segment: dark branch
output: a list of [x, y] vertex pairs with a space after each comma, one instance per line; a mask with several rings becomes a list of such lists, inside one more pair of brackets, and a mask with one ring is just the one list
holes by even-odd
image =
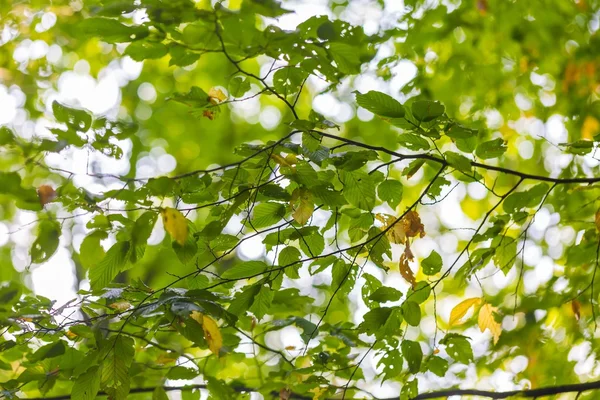
[[[535, 398], [545, 396], [549, 396], [567, 393], [580, 393], [585, 391], [596, 390], [600, 389], [600, 381], [593, 381], [593, 382], [565, 385], [551, 386], [535, 389], [499, 392], [471, 389], [452, 389], [420, 394], [410, 400], [419, 400], [443, 398], [451, 396], [463, 396], [470, 395], [486, 397], [492, 399], [504, 399], [514, 396], [530, 398]], [[393, 400], [391, 398], [384, 400]]]

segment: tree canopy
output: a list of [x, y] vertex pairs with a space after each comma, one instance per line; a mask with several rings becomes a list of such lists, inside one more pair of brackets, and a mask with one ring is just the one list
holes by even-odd
[[600, 233], [600, 68], [600, 0], [373, 0], [294, 2], [270, 0], [33, 0], [0, 3], [0, 394], [3, 399], [318, 399], [431, 399], [457, 395], [466, 398], [598, 398], [600, 391], [598, 352]]

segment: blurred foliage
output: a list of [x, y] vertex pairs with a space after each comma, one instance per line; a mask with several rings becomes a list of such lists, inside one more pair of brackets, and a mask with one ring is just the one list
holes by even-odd
[[[33, 0], [0, 3], [0, 188], [0, 263], [0, 394], [1, 398], [165, 399], [175, 384], [183, 399], [199, 399], [202, 391], [217, 399], [249, 398], [251, 391], [276, 399], [375, 398], [417, 399], [430, 391], [454, 387], [552, 387], [559, 394], [564, 384], [592, 381], [597, 376], [598, 270], [600, 252], [599, 171], [596, 145], [600, 140], [600, 1], [543, 0], [385, 1], [322, 2], [307, 14], [299, 4], [268, 0], [194, 1], [186, 0]], [[72, 300], [63, 304], [36, 294], [30, 282], [40, 266], [56, 265], [60, 251], [68, 251], [75, 281]], [[574, 390], [582, 399], [598, 396]]]

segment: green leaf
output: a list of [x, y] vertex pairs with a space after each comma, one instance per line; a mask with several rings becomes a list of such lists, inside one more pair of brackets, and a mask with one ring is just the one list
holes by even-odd
[[316, 232], [309, 235], [298, 237], [300, 248], [304, 253], [307, 257], [314, 257], [322, 254], [324, 250], [325, 246], [325, 242], [323, 236]]
[[266, 285], [262, 285], [258, 293], [255, 298], [250, 310], [256, 317], [260, 321], [267, 313], [268, 315], [274, 295], [274, 291]]
[[3, 127], [0, 127], [0, 146], [5, 146], [11, 144], [14, 140], [14, 134], [11, 129], [5, 126], [1, 126]]
[[394, 288], [388, 287], [383, 286], [378, 288], [372, 293], [367, 297], [371, 300], [377, 302], [398, 301], [402, 296], [402, 292], [401, 292]]
[[427, 363], [427, 370], [428, 370], [440, 377], [444, 377], [448, 369], [448, 361], [440, 357], [436, 356], [432, 356]]
[[169, 66], [176, 65], [182, 67], [188, 66], [194, 63], [200, 58], [200, 54], [195, 53], [188, 51], [184, 46], [173, 46], [169, 49], [169, 53], [171, 57], [169, 62]]
[[127, 242], [118, 242], [109, 249], [103, 259], [96, 265], [89, 270], [90, 283], [93, 290], [100, 289], [107, 287], [117, 275], [125, 266], [129, 257], [128, 256], [131, 249], [131, 244], [128, 240]]
[[446, 135], [454, 139], [468, 139], [477, 135], [477, 131], [467, 128], [459, 124], [454, 124], [445, 131]]
[[406, 133], [398, 135], [398, 141], [402, 147], [404, 147], [410, 150], [416, 151], [421, 150], [428, 150], [430, 147], [429, 143], [426, 139], [414, 134]]
[[496, 266], [500, 269], [504, 271], [508, 271], [514, 264], [516, 260], [517, 254], [517, 240], [509, 236], [501, 236], [495, 238], [492, 242], [492, 246], [496, 246], [494, 255], [493, 260]]
[[39, 362], [43, 360], [56, 357], [65, 354], [65, 341], [59, 340], [53, 343], [50, 343], [40, 348], [34, 353], [28, 357], [30, 362]]
[[124, 54], [130, 56], [133, 60], [138, 61], [143, 61], [146, 59], [156, 59], [161, 58], [167, 54], [168, 50], [167, 46], [159, 42], [152, 42], [145, 40], [141, 41], [137, 41], [130, 44], [126, 49]]
[[375, 184], [369, 175], [363, 171], [339, 171], [339, 175], [344, 187], [342, 192], [345, 198], [350, 204], [367, 211], [371, 211], [375, 204]]
[[403, 193], [403, 187], [402, 183], [396, 180], [388, 179], [379, 184], [377, 189], [379, 198], [383, 201], [387, 202], [390, 207], [395, 208], [397, 207], [402, 199]]
[[475, 153], [479, 158], [484, 159], [489, 159], [496, 158], [502, 156], [506, 152], [507, 148], [503, 139], [498, 138], [490, 141], [483, 142], [476, 147]]
[[61, 231], [60, 226], [57, 221], [44, 220], [40, 222], [38, 230], [38, 235], [36, 239], [33, 243], [30, 251], [33, 264], [34, 263], [41, 263], [47, 261], [56, 251], [59, 244]]
[[415, 287], [410, 289], [407, 294], [406, 298], [419, 304], [425, 302], [429, 297], [431, 293], [431, 287], [427, 282], [421, 281], [416, 284]]
[[156, 387], [152, 394], [152, 400], [169, 400], [168, 396], [165, 390], [162, 386], [158, 386], [160, 387]]
[[523, 192], [515, 192], [509, 195], [503, 202], [503, 208], [505, 212], [512, 214], [524, 208], [532, 208], [537, 206], [547, 194], [549, 190], [548, 184], [544, 183], [540, 183]]
[[418, 394], [418, 381], [417, 379], [413, 379], [404, 384], [401, 390], [400, 399], [401, 400], [411, 400], [415, 398]]
[[405, 113], [404, 107], [396, 100], [389, 95], [376, 91], [370, 91], [363, 95], [355, 90], [357, 104], [363, 108], [379, 116], [390, 118], [400, 118], [404, 117]]
[[444, 153], [445, 158], [449, 165], [463, 172], [470, 173], [472, 169], [471, 165], [471, 161], [466, 157], [460, 154], [448, 151]]
[[267, 270], [269, 268], [268, 265], [261, 261], [248, 261], [235, 265], [223, 273], [221, 276], [224, 279], [242, 279], [248, 277], [260, 274]]
[[433, 181], [427, 192], [428, 196], [434, 199], [441, 195], [442, 189], [445, 185], [446, 186], [450, 185], [450, 180], [449, 182], [446, 178], [439, 176]]
[[401, 348], [403, 356], [407, 360], [409, 369], [411, 373], [415, 374], [419, 372], [423, 356], [422, 350], [420, 344], [416, 342], [409, 340], [403, 340], [401, 344]]
[[413, 102], [411, 108], [413, 116], [419, 121], [424, 122], [428, 122], [434, 120], [444, 114], [445, 110], [445, 107], [437, 101], [422, 100]]
[[253, 227], [258, 229], [274, 225], [282, 220], [286, 213], [285, 207], [283, 204], [274, 202], [263, 202], [254, 207], [253, 213], [252, 224]]
[[423, 272], [427, 275], [434, 275], [440, 272], [442, 265], [442, 259], [440, 255], [433, 249], [429, 256], [423, 260], [422, 259], [421, 265]]
[[363, 322], [359, 325], [359, 329], [364, 332], [370, 335], [375, 333], [385, 324], [392, 313], [393, 308], [385, 307], [379, 307], [371, 310], [365, 314], [363, 318]]
[[298, 93], [303, 83], [307, 77], [307, 75], [301, 68], [295, 67], [283, 67], [285, 68], [278, 69], [273, 76], [273, 86], [277, 92], [284, 96], [292, 95]]
[[182, 103], [188, 106], [198, 108], [203, 108], [211, 104], [209, 100], [209, 96], [205, 91], [200, 88], [196, 86], [192, 86], [189, 92], [185, 93], [181, 93], [177, 92], [173, 94], [170, 98], [171, 100]]
[[297, 248], [292, 246], [288, 246], [281, 251], [278, 258], [278, 264], [281, 266], [286, 266], [296, 262], [301, 259], [301, 253]]
[[244, 78], [240, 76], [236, 76], [229, 81], [228, 90], [231, 96], [236, 97], [241, 97], [252, 88], [251, 87], [249, 80]]
[[196, 370], [191, 368], [187, 368], [182, 366], [175, 366], [170, 369], [166, 376], [168, 379], [181, 380], [186, 380], [193, 379], [199, 376], [201, 374]]
[[473, 354], [472, 349], [467, 337], [461, 335], [455, 334], [448, 334], [439, 342], [446, 346], [446, 351], [448, 355], [458, 362], [466, 364], [473, 360]]
[[101, 374], [98, 366], [94, 366], [89, 368], [86, 372], [81, 375], [76, 379], [71, 392], [71, 400], [95, 400], [98, 392], [99, 392], [101, 380]]
[[[140, 248], [141, 249], [140, 253], [143, 255], [145, 247], [150, 236], [157, 219], [158, 214], [154, 212], [150, 211], [141, 215], [134, 224], [131, 234], [131, 246], [136, 249]], [[138, 261], [138, 251], [131, 251], [131, 262], [134, 263]]]
[[329, 52], [332, 58], [335, 62], [340, 72], [344, 74], [357, 74], [361, 72], [361, 63], [357, 55], [359, 53], [358, 49], [348, 44], [337, 42], [333, 42], [329, 44]]
[[22, 285], [14, 281], [10, 281], [2, 286], [0, 286], [0, 304], [7, 306], [11, 305], [17, 302], [20, 298], [23, 289]]
[[144, 26], [127, 26], [111, 18], [87, 18], [78, 24], [79, 29], [84, 35], [88, 36], [99, 37], [102, 41], [110, 43], [116, 43], [129, 42], [143, 38], [149, 35], [148, 29]]
[[237, 316], [242, 314], [249, 310], [252, 305], [254, 301], [255, 297], [260, 290], [262, 285], [256, 284], [249, 287], [245, 287], [242, 291], [236, 294], [227, 311]]
[[65, 123], [68, 127], [77, 131], [86, 132], [90, 128], [92, 121], [92, 117], [87, 111], [68, 107], [56, 101], [52, 103], [53, 114], [58, 122]]
[[130, 388], [130, 376], [129, 372], [134, 356], [134, 342], [132, 338], [121, 335], [117, 335], [112, 337], [103, 347], [105, 354], [102, 359], [104, 360], [102, 367], [102, 376], [101, 380], [103, 387], [106, 387], [106, 391], [113, 400], [123, 400], [127, 399]]
[[413, 301], [408, 300], [403, 303], [401, 308], [403, 317], [409, 325], [414, 326], [418, 326], [420, 322], [421, 318], [421, 311], [419, 305]]

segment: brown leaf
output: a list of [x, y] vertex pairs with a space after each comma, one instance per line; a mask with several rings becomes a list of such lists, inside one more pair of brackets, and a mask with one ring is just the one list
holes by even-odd
[[421, 222], [419, 214], [415, 211], [410, 210], [403, 218], [402, 221], [404, 228], [407, 237], [415, 237], [419, 236], [421, 238], [425, 236], [424, 226]]
[[288, 388], [282, 388], [279, 394], [280, 400], [289, 400], [291, 397], [291, 390]]
[[600, 232], [600, 210], [599, 208], [595, 215], [595, 223], [596, 227]]
[[57, 197], [57, 195], [55, 191], [51, 186], [47, 185], [42, 185], [38, 187], [37, 191], [42, 207], [51, 202]]
[[413, 288], [414, 288], [416, 284], [416, 280], [412, 271], [410, 268], [408, 260], [405, 255], [404, 253], [400, 258], [399, 265], [399, 271], [401, 275], [406, 281], [410, 283]]
[[575, 317], [578, 322], [580, 319], [580, 314], [581, 306], [578, 300], [577, 301], [576, 299], [571, 301], [571, 307]]

